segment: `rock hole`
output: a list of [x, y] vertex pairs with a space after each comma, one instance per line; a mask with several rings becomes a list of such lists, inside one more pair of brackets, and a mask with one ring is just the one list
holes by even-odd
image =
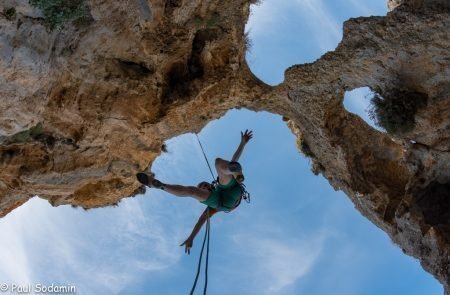
[[19, 152], [17, 150], [9, 149], [5, 151], [4, 150], [4, 155], [11, 158], [19, 154]]
[[181, 2], [183, 1], [180, 0], [167, 0], [165, 4], [165, 7], [168, 8], [176, 8], [181, 6]]
[[153, 68], [148, 66], [142, 62], [139, 62], [139, 63], [127, 60], [120, 60], [119, 58], [119, 65], [124, 74], [128, 76], [133, 79], [138, 79], [146, 77], [153, 74], [154, 73], [154, 69]]
[[193, 40], [192, 49], [191, 55], [188, 61], [188, 66], [189, 72], [192, 78], [201, 78], [204, 74], [204, 70], [203, 65], [201, 61], [201, 54], [207, 42], [213, 41], [213, 40], [217, 39], [218, 35], [218, 29], [216, 28], [209, 29], [199, 30], [196, 34]]
[[177, 100], [181, 100], [191, 95], [192, 87], [192, 81], [204, 77], [204, 68], [201, 57], [202, 51], [207, 43], [218, 38], [219, 30], [217, 27], [212, 29], [199, 30], [196, 34], [193, 40], [191, 54], [187, 62], [187, 64], [183, 62], [177, 62], [172, 65], [166, 75], [166, 85], [164, 88], [161, 98], [161, 102], [164, 104], [169, 104]]
[[162, 104], [169, 104], [179, 98], [186, 97], [190, 96], [190, 84], [191, 78], [189, 75], [187, 67], [185, 63], [179, 62], [172, 65], [166, 76], [166, 84], [164, 88], [161, 100]]
[[7, 164], [11, 162], [12, 158], [19, 155], [20, 153], [20, 151], [12, 149], [7, 149], [1, 153], [0, 159], [0, 163], [5, 164]]
[[49, 148], [52, 149], [54, 146], [56, 142], [56, 138], [50, 134], [45, 133], [37, 135], [34, 139], [38, 141], [39, 141], [45, 145]]
[[346, 92], [344, 96], [344, 101], [343, 103], [346, 110], [358, 116], [366, 122], [367, 124], [376, 129], [381, 130], [381, 128], [376, 125], [376, 121], [370, 116], [370, 111], [371, 105], [370, 101], [372, 97], [376, 94], [368, 87], [362, 87], [358, 88]]

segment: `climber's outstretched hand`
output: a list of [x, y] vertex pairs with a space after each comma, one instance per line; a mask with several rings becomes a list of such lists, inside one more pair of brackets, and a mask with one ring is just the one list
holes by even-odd
[[193, 244], [193, 239], [189, 238], [187, 239], [185, 239], [187, 240], [183, 242], [180, 246], [185, 246], [185, 253], [190, 254], [190, 249], [192, 248]]
[[245, 132], [241, 132], [241, 142], [246, 143], [248, 143], [253, 136], [253, 134], [251, 130], [249, 132], [248, 128]]

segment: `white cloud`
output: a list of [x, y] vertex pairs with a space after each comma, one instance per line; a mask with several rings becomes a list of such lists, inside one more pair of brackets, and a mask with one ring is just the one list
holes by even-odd
[[2, 234], [2, 242], [0, 245], [0, 264], [2, 265], [2, 269], [0, 269], [0, 276], [2, 280], [20, 283], [28, 282], [31, 280], [29, 270], [29, 266], [27, 254], [24, 248], [26, 245], [22, 239], [22, 235], [17, 234], [21, 232], [21, 225], [16, 223], [8, 224], [5, 223], [3, 218], [0, 224], [0, 231]]
[[322, 233], [304, 240], [286, 238], [288, 233], [282, 233], [281, 239], [264, 237], [246, 234], [237, 234], [232, 237], [236, 247], [236, 251], [240, 252], [241, 258], [254, 268], [247, 273], [252, 273], [255, 282], [258, 282], [255, 288], [258, 294], [274, 294], [291, 285], [309, 273], [313, 268], [317, 259], [321, 253], [326, 236]]
[[2, 266], [0, 274], [2, 281], [21, 284], [45, 282], [50, 283], [68, 283], [76, 285], [81, 294], [116, 294], [140, 278], [148, 271], [161, 271], [170, 267], [177, 263], [181, 255], [178, 245], [185, 233], [178, 229], [182, 219], [187, 216], [170, 216], [168, 210], [156, 211], [168, 206], [160, 203], [160, 198], [154, 197], [145, 201], [152, 204], [154, 209], [145, 210], [140, 207], [147, 205], [136, 198], [122, 201], [119, 208], [109, 208], [92, 210], [87, 212], [66, 207], [51, 208], [46, 201], [34, 198], [1, 220], [0, 229], [4, 243], [0, 243], [0, 262]]
[[274, 31], [275, 24], [283, 18], [284, 10], [286, 6], [284, 2], [277, 3], [269, 0], [264, 0], [261, 4], [257, 5], [251, 5], [251, 11], [250, 16], [246, 25], [246, 31], [251, 31], [252, 36], [260, 35], [263, 36], [266, 34]]
[[322, 51], [326, 51], [334, 49], [342, 37], [341, 27], [343, 25], [336, 20], [322, 0], [296, 0], [294, 2], [301, 13], [301, 17], [307, 20], [307, 22], [312, 29], [312, 33], [319, 47]]
[[341, 29], [342, 24], [338, 22], [322, 0], [303, 0], [283, 1], [265, 0], [260, 5], [252, 7], [252, 13], [245, 30], [250, 32], [252, 39], [260, 37], [274, 33], [279, 34], [277, 31], [277, 23], [286, 22], [292, 23], [292, 19], [286, 19], [286, 15], [294, 13], [298, 16], [298, 19], [304, 20], [304, 24], [310, 29], [311, 34], [302, 37], [307, 42], [309, 38], [313, 39], [322, 52], [333, 50], [341, 39], [342, 35]]

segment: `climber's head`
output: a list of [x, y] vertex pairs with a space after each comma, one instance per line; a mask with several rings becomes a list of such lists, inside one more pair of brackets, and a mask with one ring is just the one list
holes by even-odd
[[236, 180], [238, 183], [242, 183], [244, 180], [245, 179], [242, 171], [242, 167], [240, 163], [236, 161], [230, 161], [228, 164], [228, 168], [231, 173], [232, 171], [233, 176]]

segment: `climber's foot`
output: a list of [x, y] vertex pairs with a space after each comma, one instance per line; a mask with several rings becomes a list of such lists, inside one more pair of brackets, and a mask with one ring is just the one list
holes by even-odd
[[141, 184], [146, 185], [148, 186], [149, 184], [149, 178], [147, 174], [145, 173], [137, 173], [136, 176], [137, 179]]

